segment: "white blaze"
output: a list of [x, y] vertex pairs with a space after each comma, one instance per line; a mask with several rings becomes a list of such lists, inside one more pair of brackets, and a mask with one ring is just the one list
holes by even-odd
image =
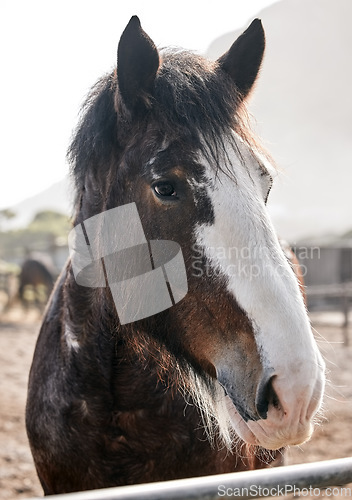
[[[324, 384], [323, 379], [324, 363], [316, 346], [297, 280], [281, 248], [264, 204], [266, 186], [270, 185], [261, 172], [259, 164], [254, 155], [242, 141], [237, 140], [242, 160], [232, 147], [230, 151], [231, 169], [234, 174], [234, 180], [219, 170], [215, 176], [214, 166], [207, 166], [207, 176], [210, 181], [208, 191], [213, 207], [215, 218], [213, 225], [199, 225], [196, 229], [196, 239], [212, 266], [226, 278], [227, 288], [252, 322], [257, 345], [264, 367], [272, 369], [276, 379], [274, 387], [278, 394], [285, 414], [292, 405], [297, 407], [295, 418], [301, 420], [310, 419], [320, 404], [321, 390]], [[250, 426], [254, 433], [257, 424], [250, 421]], [[271, 412], [268, 416], [269, 424]], [[297, 404], [301, 401], [302, 407]]]

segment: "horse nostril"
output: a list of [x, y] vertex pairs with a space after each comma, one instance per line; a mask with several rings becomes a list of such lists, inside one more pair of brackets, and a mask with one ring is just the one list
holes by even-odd
[[266, 419], [268, 410], [270, 405], [272, 405], [277, 408], [279, 407], [279, 400], [275, 391], [273, 387], [272, 382], [275, 376], [271, 375], [269, 376], [264, 376], [258, 386], [255, 403], [257, 412], [261, 419]]

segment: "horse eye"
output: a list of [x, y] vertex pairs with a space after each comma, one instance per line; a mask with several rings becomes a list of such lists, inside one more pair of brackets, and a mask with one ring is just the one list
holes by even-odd
[[177, 194], [174, 187], [171, 183], [167, 182], [159, 182], [153, 186], [154, 191], [158, 197], [165, 198], [177, 197]]

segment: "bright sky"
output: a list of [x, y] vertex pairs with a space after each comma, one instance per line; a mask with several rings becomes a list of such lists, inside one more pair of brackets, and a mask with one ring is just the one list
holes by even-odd
[[0, 184], [0, 209], [9, 207], [43, 190], [64, 177], [68, 169], [64, 158], [72, 131], [76, 123], [79, 107], [92, 84], [103, 74], [111, 70], [115, 66], [117, 45], [122, 32], [132, 15], [136, 14], [140, 17], [143, 28], [159, 47], [171, 45], [204, 52], [216, 37], [246, 26], [260, 10], [275, 2], [271, 0], [216, 0], [212, 2], [185, 0], [176, 0], [172, 3], [164, 0], [62, 0], [58, 1], [38, 0], [0, 0], [1, 89], [0, 96], [1, 169]]

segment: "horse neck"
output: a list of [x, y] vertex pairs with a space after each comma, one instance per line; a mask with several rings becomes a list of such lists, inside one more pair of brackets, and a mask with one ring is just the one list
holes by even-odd
[[[80, 365], [80, 371], [92, 373], [91, 361], [86, 365], [86, 359], [95, 360], [97, 369], [105, 380], [114, 386], [127, 387], [123, 380], [145, 380], [144, 384], [149, 384], [153, 387], [159, 384], [170, 387], [177, 385], [177, 371], [174, 364], [170, 362], [170, 355], [154, 341], [147, 331], [137, 327], [133, 324], [121, 326], [111, 298], [109, 289], [81, 287], [75, 282], [70, 264], [67, 269], [63, 306], [64, 322], [63, 335], [66, 346], [65, 350], [69, 359], [74, 358], [76, 364]], [[132, 398], [137, 399], [136, 392]], [[130, 391], [131, 398], [134, 391]], [[170, 372], [170, 364], [173, 368]]]

